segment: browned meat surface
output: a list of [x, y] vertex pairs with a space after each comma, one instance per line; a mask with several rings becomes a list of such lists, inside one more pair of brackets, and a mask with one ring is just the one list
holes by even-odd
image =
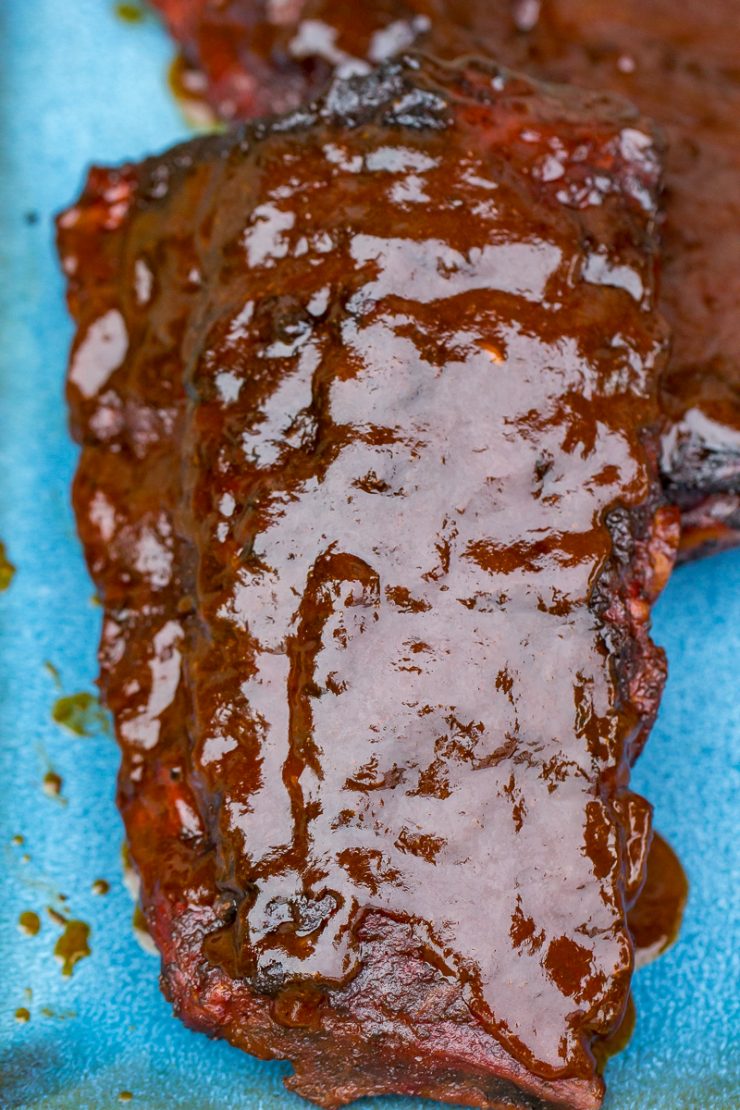
[[162, 955], [163, 987], [186, 1022], [261, 1056], [292, 1060], [291, 1087], [325, 1107], [391, 1091], [481, 1107], [599, 1107], [604, 1089], [595, 1060], [615, 1038], [627, 1011], [634, 948], [626, 916], [642, 885], [651, 826], [648, 803], [628, 790], [629, 771], [656, 713], [665, 667], [648, 634], [649, 607], [671, 570], [678, 523], [660, 494], [658, 385], [667, 343], [655, 303], [657, 156], [649, 126], [629, 108], [598, 95], [540, 87], [480, 62], [450, 67], [409, 57], [376, 75], [333, 84], [325, 99], [289, 118], [194, 142], [137, 166], [93, 171], [80, 201], [59, 218], [59, 244], [78, 330], [68, 373], [73, 428], [83, 447], [74, 500], [86, 553], [105, 608], [101, 687], [123, 751], [119, 796], [148, 921]]
[[673, 332], [673, 354], [663, 382], [663, 402], [677, 429], [665, 444], [663, 467], [669, 495], [685, 508], [684, 554], [734, 543], [740, 535], [740, 141], [740, 80], [734, 29], [740, 24], [740, 2], [732, 0], [679, 4], [669, 0], [467, 0], [373, 0], [359, 5], [328, 0], [154, 0], [183, 49], [185, 86], [208, 100], [219, 119], [246, 118], [294, 106], [322, 85], [332, 69], [363, 65], [415, 44], [445, 59], [483, 51], [505, 64], [541, 77], [624, 94], [664, 127], [669, 143], [667, 151], [662, 308]]

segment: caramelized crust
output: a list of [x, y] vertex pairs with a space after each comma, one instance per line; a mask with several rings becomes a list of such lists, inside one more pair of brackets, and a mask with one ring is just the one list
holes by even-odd
[[660, 421], [657, 388], [667, 344], [655, 301], [657, 156], [650, 128], [630, 109], [603, 96], [543, 87], [480, 62], [446, 66], [410, 56], [370, 76], [335, 82], [321, 100], [290, 117], [189, 144], [137, 166], [93, 171], [80, 201], [59, 219], [59, 243], [78, 331], [68, 373], [73, 428], [83, 447], [74, 500], [86, 554], [105, 607], [101, 685], [123, 752], [119, 796], [149, 924], [163, 957], [163, 986], [186, 1022], [262, 1056], [292, 1060], [291, 1087], [328, 1108], [367, 1094], [414, 1093], [479, 1107], [599, 1107], [604, 1089], [594, 1059], [624, 1019], [634, 956], [626, 916], [641, 887], [650, 835], [650, 806], [628, 790], [629, 771], [656, 713], [665, 666], [648, 633], [649, 607], [671, 571], [677, 537], [676, 512], [662, 504], [658, 471]]
[[205, 96], [219, 119], [247, 118], [295, 106], [322, 86], [330, 72], [373, 63], [412, 44], [445, 59], [485, 52], [502, 63], [547, 79], [625, 94], [661, 125], [667, 138], [662, 310], [673, 331], [672, 359], [662, 380], [662, 402], [675, 427], [664, 443], [663, 469], [668, 495], [684, 509], [684, 557], [735, 543], [740, 533], [740, 312], [740, 89], [735, 38], [729, 30], [738, 23], [737, 0], [678, 5], [672, 0], [611, 0], [372, 0], [359, 6], [330, 0], [227, 0], [155, 0], [183, 51], [183, 79], [193, 95]]

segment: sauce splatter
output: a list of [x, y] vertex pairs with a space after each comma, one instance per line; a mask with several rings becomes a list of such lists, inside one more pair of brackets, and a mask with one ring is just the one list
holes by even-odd
[[90, 927], [85, 923], [79, 920], [70, 920], [66, 922], [64, 931], [57, 941], [54, 950], [54, 955], [62, 964], [62, 975], [71, 976], [77, 963], [91, 954], [91, 950], [89, 945]]
[[115, 15], [124, 22], [131, 24], [139, 23], [143, 21], [145, 17], [145, 12], [138, 5], [131, 3], [117, 3], [115, 6]]
[[11, 844], [14, 846], [19, 847], [24, 844], [24, 836], [18, 834], [12, 837]]
[[18, 921], [18, 927], [26, 936], [35, 936], [39, 933], [41, 925], [40, 918], [34, 911], [25, 911], [20, 914]]
[[53, 680], [57, 688], [61, 689], [61, 678], [59, 670], [54, 664], [47, 660], [43, 662], [43, 667]]
[[67, 919], [58, 911], [52, 907], [47, 907], [47, 913], [50, 919], [56, 924], [62, 926], [67, 925]]
[[94, 737], [103, 732], [109, 732], [109, 724], [107, 716], [96, 696], [85, 691], [58, 698], [55, 702], [52, 709], [52, 719], [59, 725], [78, 737]]
[[55, 772], [50, 770], [44, 776], [42, 784], [44, 792], [48, 797], [58, 798], [62, 801], [65, 801], [61, 797], [61, 793], [63, 782], [62, 778]]
[[21, 1007], [15, 1010], [15, 1019], [19, 1022], [23, 1023], [27, 1023], [30, 1019], [31, 1015], [29, 1010], [25, 1007]]
[[103, 879], [97, 879], [92, 884], [91, 889], [93, 894], [102, 896], [108, 893], [110, 888], [109, 883]]
[[133, 1093], [127, 1090], [124, 1090], [119, 1093], [118, 1098], [119, 1102], [127, 1102], [133, 1100]]
[[10, 561], [7, 556], [5, 545], [0, 540], [0, 592], [8, 589], [14, 576], [16, 568]]
[[60, 1020], [64, 1020], [76, 1017], [76, 1011], [57, 1012], [49, 1007], [42, 1007], [40, 1012], [43, 1017], [50, 1018], [56, 1018]]

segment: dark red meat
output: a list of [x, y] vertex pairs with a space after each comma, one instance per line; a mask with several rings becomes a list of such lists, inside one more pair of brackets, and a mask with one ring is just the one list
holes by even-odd
[[740, 17], [737, 0], [678, 5], [672, 0], [541, 0], [371, 0], [361, 5], [325, 0], [154, 0], [183, 49], [184, 79], [224, 119], [246, 118], [292, 107], [320, 88], [332, 70], [365, 65], [413, 44], [444, 58], [486, 52], [502, 63], [544, 78], [625, 94], [664, 128], [668, 139], [666, 178], [662, 308], [673, 332], [673, 353], [663, 381], [663, 403], [676, 428], [665, 443], [663, 466], [667, 491], [684, 509], [684, 555], [725, 546], [740, 538], [740, 179], [740, 86], [734, 28]]
[[604, 1089], [597, 1064], [627, 1013], [634, 948], [626, 916], [642, 885], [650, 836], [650, 806], [628, 790], [629, 771], [656, 713], [665, 667], [648, 634], [650, 605], [670, 572], [677, 538], [676, 512], [663, 504], [658, 469], [661, 422], [657, 393], [667, 345], [655, 298], [657, 154], [649, 126], [628, 107], [599, 95], [545, 88], [480, 62], [449, 67], [411, 57], [370, 76], [333, 84], [325, 97], [292, 117], [188, 144], [136, 166], [93, 171], [80, 201], [59, 218], [59, 244], [78, 332], [68, 372], [73, 431], [84, 446], [73, 497], [87, 557], [105, 607], [101, 687], [123, 751], [119, 798], [167, 993], [186, 1022], [258, 1055], [292, 1060], [291, 1087], [329, 1108], [366, 1094], [414, 1093], [479, 1107], [599, 1107]]

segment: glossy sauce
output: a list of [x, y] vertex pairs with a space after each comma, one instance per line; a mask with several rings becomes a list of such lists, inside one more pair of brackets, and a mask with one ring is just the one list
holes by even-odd
[[[661, 338], [643, 312], [651, 275], [635, 252], [581, 254], [583, 235], [573, 215], [558, 218], [496, 162], [498, 133], [489, 134], [493, 157], [470, 147], [463, 125], [459, 135], [353, 132], [294, 150], [290, 141], [262, 153], [261, 193], [245, 221], [230, 199], [244, 184], [239, 172], [223, 187], [227, 284], [214, 290], [205, 315], [214, 321], [193, 378], [199, 401], [190, 422], [195, 543], [202, 556], [198, 585], [199, 615], [207, 635], [195, 637], [189, 662], [198, 733], [193, 759], [209, 796], [219, 799], [220, 867], [244, 898], [231, 933], [237, 954], [228, 969], [270, 983], [301, 976], [340, 983], [357, 970], [356, 922], [370, 908], [416, 922], [419, 943], [464, 986], [465, 998], [508, 1048], [544, 1075], [587, 1068], [575, 1025], [610, 1014], [602, 985], [626, 977], [630, 956], [614, 882], [618, 858], [600, 859], [616, 832], [613, 816], [594, 793], [594, 776], [615, 774], [624, 756], [615, 689], [603, 667], [602, 638], [587, 602], [612, 545], [602, 517], [616, 502], [637, 505], [648, 496], [650, 475], [638, 428], [656, 417], [650, 407]], [[548, 132], [534, 122], [505, 134], [535, 179], [552, 177], [551, 197], [601, 206], [612, 184], [570, 191], [577, 140], [556, 138], [547, 154]], [[616, 302], [621, 328], [603, 341]], [[649, 136], [620, 137], [649, 152]], [[245, 252], [250, 266], [239, 273], [236, 252]]]
[[[339, 1008], [373, 949], [367, 922], [388, 920], [511, 1058], [543, 1081], [578, 1081], [583, 1107], [599, 1104], [589, 1039], [613, 1032], [626, 1007], [632, 959], [625, 893], [639, 889], [649, 837], [649, 807], [627, 789], [629, 763], [657, 705], [663, 666], [646, 633], [650, 603], [671, 569], [676, 515], [661, 506], [657, 486], [657, 381], [666, 346], [654, 299], [656, 153], [643, 120], [598, 98], [557, 97], [480, 65], [453, 70], [411, 62], [373, 83], [337, 87], [322, 112], [275, 132], [209, 139], [138, 171], [95, 171], [83, 202], [61, 218], [62, 251], [80, 327], [69, 375], [74, 422], [86, 446], [75, 493], [87, 555], [106, 605], [102, 685], [125, 753], [120, 797], [147, 913], [177, 993], [193, 958], [222, 986], [199, 993], [200, 1023], [224, 1023], [215, 998], [225, 990], [273, 1000], [271, 1034], [324, 1022], [327, 997]], [[249, 1046], [249, 1020], [232, 1036]], [[179, 371], [188, 365], [186, 409]]]
[[[659, 834], [654, 833], [648, 856], [644, 884], [635, 903], [628, 912], [628, 924], [634, 947], [635, 968], [639, 970], [654, 960], [669, 948], [678, 935], [688, 894], [688, 881], [676, 854]], [[601, 1068], [610, 1057], [622, 1051], [630, 1041], [636, 1025], [637, 1015], [631, 994], [622, 1019], [613, 1032], [593, 1048]]]

